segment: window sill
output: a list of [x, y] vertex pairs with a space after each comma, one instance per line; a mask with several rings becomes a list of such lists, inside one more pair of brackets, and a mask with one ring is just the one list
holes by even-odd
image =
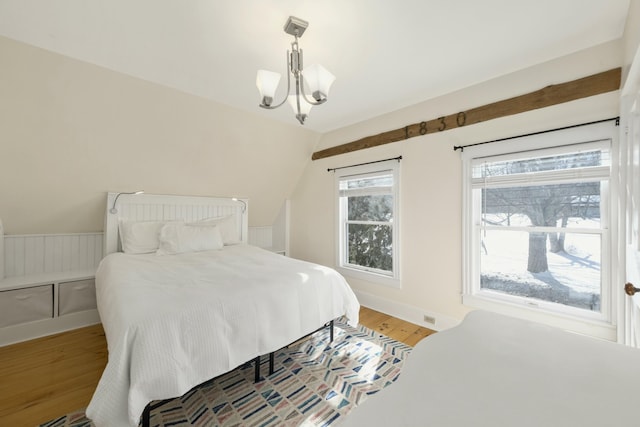
[[350, 268], [342, 267], [335, 268], [343, 275], [349, 277], [394, 288], [401, 289], [401, 283], [400, 279], [365, 271]]
[[471, 307], [494, 312], [514, 317], [537, 322], [585, 335], [616, 342], [617, 338], [615, 325], [603, 320], [588, 319], [557, 312], [553, 312], [539, 308], [522, 305], [516, 303], [503, 301], [478, 295], [467, 295], [462, 296], [463, 304]]

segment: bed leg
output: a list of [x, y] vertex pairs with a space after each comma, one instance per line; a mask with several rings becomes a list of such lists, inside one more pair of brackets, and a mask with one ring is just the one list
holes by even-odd
[[329, 325], [330, 331], [330, 342], [333, 342], [334, 338], [334, 320], [331, 320]]
[[258, 356], [254, 359], [255, 367], [255, 383], [259, 382], [260, 380], [260, 356]]
[[144, 409], [142, 416], [142, 427], [150, 427], [150, 412], [151, 408], [149, 403]]
[[274, 371], [274, 352], [271, 352], [269, 356], [269, 375], [272, 375]]

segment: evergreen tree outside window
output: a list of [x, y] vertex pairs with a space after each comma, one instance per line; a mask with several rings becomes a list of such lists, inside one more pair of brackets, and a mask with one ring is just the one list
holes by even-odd
[[390, 161], [340, 170], [336, 172], [336, 179], [338, 206], [338, 265], [344, 274], [358, 277], [377, 282], [381, 282], [394, 286], [399, 286], [398, 280], [398, 161]]

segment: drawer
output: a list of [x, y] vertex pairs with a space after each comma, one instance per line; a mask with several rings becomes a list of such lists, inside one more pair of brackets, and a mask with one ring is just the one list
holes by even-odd
[[0, 327], [4, 327], [34, 321], [53, 318], [53, 285], [40, 286], [0, 292]]
[[95, 309], [96, 307], [96, 298], [95, 283], [94, 279], [66, 282], [59, 283], [59, 296], [58, 315], [61, 316], [68, 314]]

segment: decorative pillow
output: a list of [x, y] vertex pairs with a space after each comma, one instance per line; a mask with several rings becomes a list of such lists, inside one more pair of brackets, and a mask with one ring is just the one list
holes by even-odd
[[160, 231], [159, 241], [160, 241], [159, 247], [156, 253], [160, 255], [176, 254], [180, 253], [210, 250], [218, 250], [223, 248], [223, 241], [217, 226], [200, 226], [188, 225], [182, 222], [172, 222], [164, 225]]
[[215, 226], [219, 228], [224, 245], [231, 245], [241, 243], [239, 228], [234, 215], [228, 215], [226, 216], [203, 219], [196, 222], [189, 223], [188, 225], [197, 226]]
[[159, 233], [165, 222], [161, 221], [143, 221], [121, 220], [119, 226], [120, 239], [123, 252], [131, 254], [139, 254], [155, 252], [159, 246]]

